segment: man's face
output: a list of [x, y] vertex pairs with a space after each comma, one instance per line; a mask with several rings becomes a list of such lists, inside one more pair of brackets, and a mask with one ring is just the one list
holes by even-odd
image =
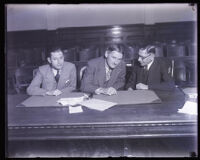
[[108, 66], [113, 69], [121, 62], [123, 55], [122, 53], [115, 51], [110, 52], [106, 51], [105, 55]]
[[61, 51], [57, 51], [55, 52], [51, 52], [51, 57], [48, 57], [48, 61], [52, 66], [54, 68], [58, 70], [59, 70], [63, 67], [64, 61], [64, 57], [62, 52]]
[[154, 57], [152, 53], [147, 53], [146, 49], [144, 50], [140, 49], [142, 50], [139, 50], [139, 56], [138, 61], [139, 61], [141, 66], [144, 66], [148, 64], [152, 61]]

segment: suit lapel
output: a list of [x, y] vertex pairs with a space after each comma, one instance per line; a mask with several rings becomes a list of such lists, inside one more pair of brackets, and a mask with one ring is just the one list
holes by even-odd
[[63, 68], [61, 70], [60, 77], [58, 83], [57, 88], [62, 88], [63, 86], [61, 85], [66, 84], [64, 82], [65, 78], [67, 75], [67, 73], [68, 75], [67, 70], [64, 62]]
[[101, 59], [100, 63], [98, 67], [98, 70], [97, 75], [100, 86], [104, 86], [103, 85], [106, 80], [106, 76], [105, 65], [105, 60], [102, 56], [102, 61]]
[[154, 61], [150, 67], [148, 73], [148, 82], [150, 82], [152, 78], [153, 78], [155, 77], [151, 77], [155, 75], [154, 73], [157, 69], [156, 61], [154, 58]]
[[108, 82], [108, 86], [112, 86], [116, 80], [118, 75], [121, 70], [120, 66], [122, 65], [120, 65], [118, 66], [114, 69], [113, 70], [111, 74], [110, 80]]
[[48, 88], [50, 90], [52, 90], [56, 88], [56, 81], [54, 75], [50, 66], [49, 65], [47, 72], [47, 79], [52, 83], [48, 83], [47, 89]]

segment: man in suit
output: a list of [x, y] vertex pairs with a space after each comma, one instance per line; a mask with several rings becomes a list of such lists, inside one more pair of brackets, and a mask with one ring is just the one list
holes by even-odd
[[175, 86], [173, 80], [169, 74], [167, 69], [166, 64], [163, 60], [155, 58], [155, 47], [150, 45], [146, 46], [146, 47], [139, 50], [139, 54], [138, 63], [139, 61], [140, 65], [134, 65], [132, 73], [129, 79], [128, 80], [126, 87], [126, 89], [130, 90], [135, 89], [140, 89], [145, 90], [143, 89], [160, 90], [173, 90]]
[[75, 65], [69, 62], [65, 62], [64, 60], [64, 56], [62, 50], [59, 48], [55, 48], [50, 51], [48, 56], [47, 59], [49, 64], [41, 66], [40, 66], [36, 75], [27, 89], [27, 93], [30, 95], [47, 95], [52, 96], [50, 95], [56, 96], [61, 94], [64, 92], [69, 92], [75, 89], [76, 89], [76, 70]]
[[117, 44], [113, 44], [109, 46], [108, 46], [105, 52], [105, 55], [101, 57], [96, 58], [89, 61], [85, 72], [84, 73], [83, 78], [81, 82], [81, 91], [90, 93], [111, 95], [116, 94], [117, 94], [117, 90], [122, 89], [123, 89], [125, 82], [126, 66], [124, 61], [122, 60], [123, 56], [123, 50], [122, 45]]

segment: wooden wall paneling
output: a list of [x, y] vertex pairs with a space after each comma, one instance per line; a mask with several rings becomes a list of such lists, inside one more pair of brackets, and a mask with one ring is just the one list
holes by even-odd
[[193, 22], [173, 22], [169, 23], [159, 23], [155, 24], [156, 32], [156, 38], [158, 41], [162, 41], [164, 40], [168, 42], [172, 41], [173, 40], [182, 41], [188, 39], [193, 40], [194, 34], [194, 27], [195, 23]]
[[156, 40], [155, 37], [156, 34], [155, 27], [154, 25], [145, 25], [144, 28], [144, 40], [145, 42], [144, 43], [148, 45], [148, 44], [152, 44], [152, 42], [154, 42]]
[[[104, 55], [106, 45], [114, 42], [122, 44], [125, 46], [126, 54], [125, 58], [128, 62], [128, 60], [137, 59], [137, 55], [139, 48], [145, 46], [143, 45], [159, 43], [157, 51], [159, 53], [157, 57], [166, 57], [167, 46], [172, 40], [176, 40], [177, 44], [185, 45], [186, 54], [180, 55], [179, 58], [182, 58], [182, 56], [195, 56], [197, 53], [197, 46], [194, 42], [194, 33], [195, 31], [194, 26], [197, 25], [193, 22], [170, 22], [168, 23], [158, 23], [154, 25], [135, 24], [133, 25], [119, 25], [121, 33], [119, 34], [113, 34], [113, 29], [115, 26], [84, 27], [60, 28], [56, 30], [52, 30], [24, 31], [8, 32], [6, 38], [7, 62], [9, 68], [15, 68], [21, 59], [25, 59], [30, 65], [38, 65], [43, 64], [46, 60], [47, 53], [48, 49], [54, 46], [60, 46], [65, 53], [68, 61], [73, 61], [79, 63], [80, 59], [83, 62], [95, 57], [99, 56]], [[188, 74], [196, 74], [192, 72], [195, 69], [190, 69], [189, 70], [187, 66], [186, 70], [188, 77], [192, 77]], [[90, 56], [89, 54], [87, 58], [87, 51], [82, 51], [89, 48]], [[184, 65], [188, 66], [189, 62], [187, 64], [187, 60], [184, 60]], [[194, 81], [193, 79], [189, 78], [189, 81]], [[186, 79], [183, 76], [182, 79]]]
[[[7, 32], [6, 35], [6, 50], [7, 70], [7, 75], [8, 81], [12, 81], [12, 80], [14, 76], [15, 72], [20, 65], [21, 62], [23, 61], [27, 67], [37, 66], [43, 64], [45, 48], [46, 48], [46, 44], [47, 38], [46, 40], [47, 31], [45, 30], [36, 30], [38, 31], [32, 30], [34, 31], [19, 31]], [[13, 82], [8, 82], [11, 83]]]
[[77, 42], [76, 40], [79, 49], [78, 52], [79, 61], [87, 61], [93, 58], [99, 57], [99, 46], [101, 43], [101, 37], [99, 33], [98, 32], [96, 33], [77, 33], [76, 36]]
[[29, 31], [19, 31], [7, 32], [7, 36], [6, 34], [7, 40], [6, 38], [7, 43], [7, 47], [9, 48], [26, 47], [38, 46], [39, 47], [43, 46], [46, 42], [46, 35], [47, 31], [45, 30], [33, 30]]

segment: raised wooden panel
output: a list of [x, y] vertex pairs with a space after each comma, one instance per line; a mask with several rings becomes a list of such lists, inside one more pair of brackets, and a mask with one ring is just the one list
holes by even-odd
[[159, 23], [155, 24], [156, 30], [156, 38], [158, 41], [161, 40], [170, 40], [168, 41], [175, 39], [180, 41], [188, 39], [193, 40], [194, 38], [195, 27], [195, 23], [193, 22], [172, 22], [170, 23]]
[[47, 40], [47, 36], [46, 38], [47, 31], [45, 30], [36, 30], [32, 31], [19, 31], [7, 32], [6, 40], [7, 44], [7, 48], [24, 47], [38, 47], [44, 45], [46, 45], [45, 44]]
[[[73, 62], [74, 61], [80, 61], [84, 62], [88, 60], [105, 54], [105, 48], [106, 44], [117, 43], [125, 45], [125, 60], [128, 62], [137, 59], [137, 55], [139, 48], [150, 43], [156, 45], [156, 57], [173, 58], [182, 60], [182, 57], [197, 56], [197, 45], [194, 41], [195, 33], [195, 22], [168, 22], [166, 23], [158, 23], [153, 25], [137, 24], [110, 26], [82, 27], [60, 28], [56, 30], [48, 30], [26, 31], [21, 31], [7, 32], [6, 39], [7, 66], [12, 68], [16, 67], [21, 60], [25, 60], [28, 65], [40, 65], [46, 62], [46, 57], [48, 49], [55, 46], [61, 47], [64, 52], [65, 60]], [[186, 81], [194, 81], [195, 67], [188, 67], [187, 58], [183, 60], [185, 65], [186, 64]], [[170, 50], [169, 46], [173, 39], [176, 41], [178, 45], [181, 45], [184, 53], [175, 49]], [[112, 32], [118, 27], [119, 33]], [[185, 77], [178, 76], [183, 80]], [[88, 47], [90, 51], [86, 51]], [[184, 54], [179, 54], [180, 52]]]

